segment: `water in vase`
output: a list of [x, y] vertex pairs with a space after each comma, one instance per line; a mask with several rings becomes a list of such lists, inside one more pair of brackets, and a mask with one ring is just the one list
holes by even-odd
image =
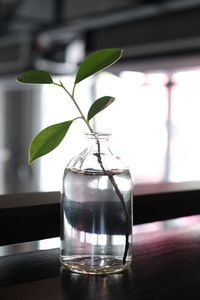
[[[64, 177], [62, 201], [61, 234], [61, 262], [72, 271], [84, 273], [93, 273], [97, 274], [118, 272], [126, 267], [131, 261], [131, 243], [132, 225], [127, 219], [127, 215], [109, 177], [101, 171], [92, 170], [92, 169], [81, 171], [70, 169], [66, 169]], [[131, 214], [132, 198], [132, 181], [128, 170], [111, 170], [109, 174], [113, 177], [123, 197], [128, 214]], [[125, 246], [128, 237], [129, 247], [124, 261]]]

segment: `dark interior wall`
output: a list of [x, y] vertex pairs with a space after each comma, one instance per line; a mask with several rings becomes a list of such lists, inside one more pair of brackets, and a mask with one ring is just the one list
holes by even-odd
[[81, 18], [79, 17], [91, 16], [95, 14], [106, 13], [125, 8], [129, 7], [131, 5], [138, 3], [138, 1], [136, 0], [106, 0], [97, 1], [91, 0], [86, 0], [82, 1], [78, 0], [66, 0], [68, 1], [63, 1], [64, 3], [64, 11], [63, 9], [64, 14], [63, 15], [64, 19]]
[[112, 25], [105, 28], [99, 28], [95, 30], [89, 30], [87, 36], [87, 43], [88, 51], [92, 51], [96, 49], [110, 47], [121, 47], [127, 50], [124, 54], [132, 58], [150, 57], [150, 56], [193, 53], [200, 53], [200, 7], [193, 9], [185, 10], [177, 12], [166, 13], [152, 17], [136, 20], [129, 20], [128, 22], [124, 22], [120, 24]]
[[36, 65], [35, 63], [38, 58], [48, 58], [52, 59], [59, 56], [57, 52], [62, 51], [64, 52], [69, 43], [79, 36], [86, 42], [86, 48], [87, 52], [106, 47], [120, 47], [124, 48], [124, 57], [135, 59], [161, 55], [168, 55], [199, 52], [200, 46], [200, 27], [199, 23], [200, 11], [200, 0], [162, 0], [158, 1], [154, 0], [103, 0], [99, 1], [89, 0], [31, 0], [23, 1], [11, 0], [0, 3], [0, 74], [18, 72], [32, 68]]

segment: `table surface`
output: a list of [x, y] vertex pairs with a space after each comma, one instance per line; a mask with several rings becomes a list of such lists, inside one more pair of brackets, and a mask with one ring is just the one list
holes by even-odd
[[164, 228], [154, 232], [138, 233], [134, 235], [133, 256], [133, 263], [129, 270], [119, 274], [103, 276], [84, 275], [80, 274], [72, 273], [60, 266], [59, 259], [59, 249], [36, 251], [4, 256], [0, 258], [0, 299], [3, 300], [30, 300], [77, 299], [88, 300], [92, 299], [119, 300], [127, 300], [132, 299], [137, 300], [196, 299], [200, 299], [200, 224], [181, 228], [171, 229]]

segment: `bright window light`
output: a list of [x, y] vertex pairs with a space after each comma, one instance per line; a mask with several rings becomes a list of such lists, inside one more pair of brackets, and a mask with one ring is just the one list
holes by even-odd
[[166, 74], [145, 74], [133, 72], [122, 72], [119, 77], [108, 73], [102, 73], [97, 79], [96, 88], [97, 98], [104, 94], [113, 95], [117, 98], [112, 105], [96, 117], [96, 128], [106, 130], [112, 131], [113, 142], [118, 154], [122, 157], [130, 168], [137, 183], [148, 182], [155, 182], [162, 181], [165, 175], [165, 160], [167, 148], [167, 129], [168, 97], [166, 83]]
[[[76, 96], [85, 114], [93, 100], [106, 95], [110, 95], [116, 98], [115, 102], [94, 118], [94, 128], [98, 131], [108, 131], [112, 133], [112, 149], [116, 149], [115, 153], [121, 157], [130, 168], [136, 184], [145, 183], [156, 183], [164, 181], [172, 181], [176, 182], [200, 180], [200, 140], [199, 136], [200, 124], [200, 70], [189, 70], [175, 73], [169, 76], [166, 72], [147, 73], [124, 71], [117, 76], [105, 71], [95, 77], [95, 90], [93, 85], [94, 79], [85, 81], [76, 91]], [[63, 170], [69, 159], [80, 152], [84, 146], [84, 132], [88, 130], [79, 119], [72, 125], [67, 136], [57, 149], [40, 159], [41, 190], [60, 190], [61, 188]], [[44, 86], [42, 92], [42, 128], [57, 123], [65, 121], [77, 116], [77, 112], [67, 95], [60, 89], [53, 86]], [[69, 76], [62, 79], [67, 88], [72, 87], [74, 78]], [[91, 97], [92, 91], [95, 93], [95, 97]]]
[[[71, 126], [66, 136], [60, 145], [55, 150], [44, 156], [40, 160], [40, 190], [46, 191], [61, 190], [62, 178], [64, 169], [71, 158], [73, 157], [83, 150], [84, 144], [84, 132], [88, 130], [82, 120], [76, 120]], [[41, 128], [43, 129], [51, 125], [76, 118], [79, 114], [67, 94], [61, 88], [49, 85], [44, 85], [42, 88], [42, 113]], [[82, 86], [81, 84], [77, 87], [76, 94], [76, 98], [83, 111], [85, 111], [89, 108], [91, 100], [91, 81], [87, 79]], [[74, 76], [68, 76], [60, 79], [70, 91], [71, 90], [74, 82]], [[60, 78], [53, 79], [58, 83]]]
[[170, 177], [170, 181], [189, 181], [200, 180], [200, 140], [199, 134], [200, 130], [200, 71], [186, 71], [184, 72], [180, 72], [174, 75], [173, 79], [175, 83], [172, 88], [171, 115], [172, 131], [170, 143], [170, 168], [169, 172]]

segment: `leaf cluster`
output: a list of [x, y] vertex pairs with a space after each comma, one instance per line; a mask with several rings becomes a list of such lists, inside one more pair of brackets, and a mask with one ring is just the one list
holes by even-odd
[[93, 132], [93, 130], [90, 125], [89, 122], [93, 117], [112, 103], [115, 99], [110, 96], [105, 96], [95, 100], [89, 109], [87, 116], [87, 118], [84, 116], [77, 102], [74, 97], [74, 92], [77, 84], [83, 80], [96, 73], [110, 66], [120, 59], [122, 53], [122, 49], [110, 48], [112, 49], [104, 49], [96, 51], [86, 57], [84, 61], [80, 65], [77, 71], [75, 78], [74, 85], [73, 89], [71, 93], [65, 88], [60, 80], [60, 84], [54, 82], [50, 73], [42, 70], [32, 70], [21, 74], [17, 79], [18, 82], [26, 84], [54, 84], [64, 89], [65, 91], [74, 103], [79, 112], [80, 116], [72, 120], [52, 125], [44, 129], [35, 136], [32, 141], [29, 148], [29, 163], [31, 163], [36, 159], [48, 153], [56, 148], [61, 142], [65, 136], [74, 120], [79, 118], [83, 119], [90, 131]]

